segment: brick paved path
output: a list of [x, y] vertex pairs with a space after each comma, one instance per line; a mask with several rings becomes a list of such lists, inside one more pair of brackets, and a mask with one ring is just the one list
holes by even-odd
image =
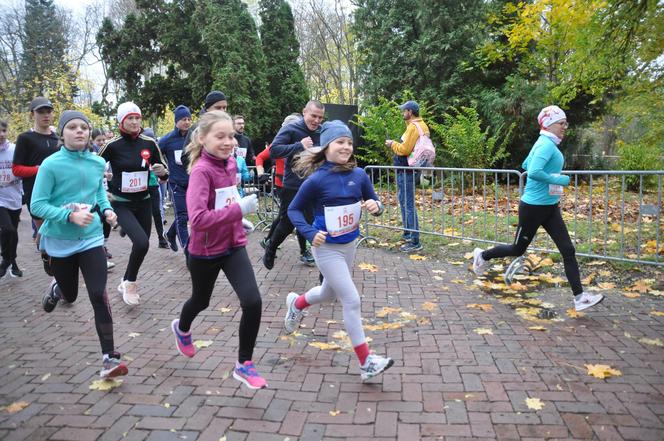
[[[109, 276], [117, 348], [129, 358], [130, 374], [121, 386], [107, 393], [88, 389], [96, 378], [101, 356], [85, 291], [74, 306], [59, 305], [51, 315], [42, 312], [40, 300], [48, 281], [28, 240], [29, 223], [21, 222], [20, 262], [26, 273], [22, 279], [0, 279], [2, 346], [0, 350], [0, 406], [23, 401], [29, 405], [17, 413], [0, 412], [0, 440], [212, 440], [309, 440], [332, 439], [376, 440], [459, 439], [664, 439], [664, 348], [638, 342], [642, 337], [663, 339], [664, 317], [650, 315], [651, 309], [664, 310], [664, 299], [646, 295], [632, 301], [613, 291], [603, 305], [580, 319], [565, 318], [564, 310], [571, 306], [566, 289], [549, 289], [542, 296], [566, 320], [547, 324], [548, 332], [529, 330], [533, 323], [516, 316], [513, 309], [471, 287], [472, 278], [466, 267], [428, 260], [415, 262], [400, 254], [379, 249], [360, 248], [357, 262], [373, 263], [379, 268], [376, 273], [355, 269], [354, 277], [363, 297], [363, 313], [367, 324], [402, 321], [397, 329], [369, 331], [372, 350], [395, 358], [396, 366], [371, 384], [361, 384], [354, 356], [350, 351], [319, 350], [308, 342], [340, 342], [331, 336], [343, 328], [340, 304], [312, 307], [299, 336], [281, 339], [284, 301], [289, 290], [303, 291], [317, 280], [317, 272], [287, 258], [297, 250], [294, 240], [285, 243], [273, 271], [266, 272], [260, 263], [259, 234], [251, 237], [249, 251], [263, 295], [263, 319], [255, 355], [256, 364], [268, 380], [271, 388], [255, 392], [240, 386], [229, 374], [237, 350], [238, 302], [223, 278], [218, 282], [210, 308], [193, 323], [194, 338], [214, 342], [189, 361], [175, 352], [169, 325], [191, 290], [182, 255], [156, 248], [156, 238], [139, 277], [142, 295], [142, 306], [129, 310], [115, 290], [123, 271], [129, 242], [113, 233], [111, 247], [117, 267]], [[602, 380], [586, 375], [584, 363], [604, 363], [620, 370], [624, 375]], [[527, 408], [525, 398], [540, 398], [545, 406], [538, 411]], [[401, 308], [383, 319], [375, 316], [385, 306]], [[491, 311], [466, 308], [469, 303], [493, 304]], [[475, 328], [489, 328], [494, 334], [477, 335]]]

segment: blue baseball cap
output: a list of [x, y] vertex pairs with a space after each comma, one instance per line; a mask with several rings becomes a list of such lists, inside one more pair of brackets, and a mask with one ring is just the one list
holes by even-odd
[[420, 108], [419, 104], [416, 101], [410, 100], [405, 103], [399, 106], [400, 111], [401, 110], [410, 110], [419, 113]]

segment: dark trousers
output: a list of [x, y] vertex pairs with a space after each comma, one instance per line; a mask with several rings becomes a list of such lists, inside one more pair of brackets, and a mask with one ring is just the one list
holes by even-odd
[[523, 255], [534, 237], [539, 227], [542, 225], [552, 239], [562, 255], [566, 276], [571, 286], [574, 296], [583, 292], [578, 265], [575, 255], [575, 249], [561, 214], [559, 205], [532, 205], [520, 201], [519, 208], [519, 221], [514, 243], [510, 245], [500, 245], [483, 252], [482, 257], [486, 260], [501, 257]]
[[109, 354], [114, 351], [113, 326], [111, 311], [106, 290], [107, 276], [106, 257], [103, 247], [97, 247], [63, 258], [51, 257], [51, 268], [60, 291], [67, 302], [73, 303], [77, 298], [79, 283], [79, 269], [83, 276], [93, 310], [96, 329], [103, 354]]
[[0, 245], [2, 260], [8, 262], [15, 260], [17, 256], [18, 234], [18, 227], [21, 211], [21, 207], [17, 210], [12, 210], [4, 207], [0, 207]]
[[[296, 231], [297, 238], [300, 250], [300, 254], [304, 254], [307, 248], [306, 245], [306, 238], [298, 231]], [[273, 234], [280, 220], [280, 215], [276, 216], [271, 225], [266, 238], [269, 240], [271, 240]], [[282, 188], [275, 187], [274, 190], [277, 195], [281, 201], [282, 193]]]
[[[287, 213], [288, 207], [297, 193], [297, 189], [290, 189], [284, 188], [281, 191], [280, 206], [278, 217], [278, 222], [272, 233], [267, 249], [270, 253], [275, 254], [277, 249], [292, 232], [294, 227]], [[309, 223], [313, 223], [313, 210], [308, 208], [305, 212], [305, 218]], [[304, 251], [301, 243], [300, 247], [303, 253], [306, 248], [306, 241]]]
[[173, 183], [169, 183], [170, 191], [176, 218], [169, 228], [167, 235], [170, 238], [178, 237], [181, 247], [186, 247], [189, 237], [187, 226], [188, 220], [188, 215], [186, 201], [186, 188]]
[[180, 330], [188, 332], [193, 321], [199, 313], [207, 308], [220, 270], [223, 270], [226, 277], [239, 298], [242, 311], [239, 329], [239, 346], [238, 361], [242, 363], [252, 359], [254, 348], [260, 325], [262, 309], [262, 301], [253, 270], [245, 247], [234, 250], [230, 255], [210, 259], [188, 256], [188, 266], [191, 274], [192, 286], [192, 297], [185, 302], [181, 312], [179, 326]]
[[156, 231], [160, 239], [164, 237], [163, 223], [163, 219], [161, 213], [161, 197], [159, 189], [159, 186], [149, 186], [148, 189], [150, 197], [151, 205], [152, 217], [154, 221]]
[[151, 230], [152, 216], [151, 209], [152, 207], [150, 199], [143, 199], [145, 200], [128, 202], [116, 201], [112, 203], [113, 208], [117, 216], [117, 221], [132, 242], [132, 247], [124, 279], [132, 282], [136, 281], [139, 269], [149, 249], [149, 238]]

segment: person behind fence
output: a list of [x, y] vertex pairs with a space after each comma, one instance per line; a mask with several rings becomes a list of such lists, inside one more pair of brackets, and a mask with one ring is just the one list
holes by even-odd
[[[312, 244], [315, 261], [324, 278], [322, 284], [314, 287], [303, 294], [289, 293], [286, 300], [287, 311], [284, 324], [287, 332], [291, 333], [297, 329], [303, 316], [303, 310], [311, 305], [332, 301], [338, 298], [342, 303], [344, 324], [359, 362], [362, 382], [383, 372], [394, 364], [392, 359], [370, 353], [364, 332], [361, 316], [361, 298], [352, 279], [352, 273], [356, 251], [356, 239], [359, 234], [360, 216], [364, 207], [370, 214], [377, 216], [384, 210], [366, 173], [357, 167], [353, 152], [353, 140], [351, 131], [342, 121], [334, 120], [323, 124], [320, 139], [321, 147], [307, 149], [297, 156], [294, 171], [305, 180], [288, 208], [288, 215], [294, 225]], [[307, 220], [305, 210], [314, 206], [314, 223]]]
[[518, 226], [513, 245], [500, 245], [485, 251], [476, 247], [473, 253], [473, 271], [478, 275], [483, 274], [489, 266], [491, 259], [509, 256], [522, 256], [541, 225], [550, 236], [562, 255], [566, 276], [571, 286], [576, 311], [581, 311], [599, 303], [604, 299], [603, 295], [584, 292], [580, 278], [579, 268], [575, 255], [575, 250], [561, 213], [559, 202], [565, 188], [570, 182], [570, 176], [560, 174], [564, 165], [564, 157], [558, 147], [564, 138], [569, 123], [563, 110], [554, 105], [543, 108], [537, 117], [540, 128], [540, 135], [522, 165], [527, 173], [527, 182], [518, 207]]
[[[400, 168], [396, 170], [398, 197], [401, 212], [402, 223], [404, 230], [403, 239], [405, 243], [400, 247], [400, 251], [408, 253], [419, 251], [422, 247], [419, 238], [419, 226], [415, 200], [415, 183], [417, 178], [415, 170]], [[385, 144], [393, 150], [393, 166], [398, 167], [409, 167], [408, 157], [412, 154], [421, 132], [429, 137], [429, 128], [419, 116], [420, 106], [416, 101], [408, 101], [399, 107], [408, 127], [401, 138], [401, 142], [388, 139]]]

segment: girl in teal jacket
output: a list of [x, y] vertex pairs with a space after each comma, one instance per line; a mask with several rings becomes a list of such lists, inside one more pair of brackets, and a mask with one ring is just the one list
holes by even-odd
[[94, 312], [95, 323], [102, 350], [102, 368], [99, 375], [104, 379], [127, 374], [128, 369], [121, 359], [121, 355], [114, 350], [113, 325], [106, 289], [107, 267], [101, 220], [101, 215], [111, 224], [116, 223], [116, 216], [108, 200], [103, 184], [104, 160], [88, 150], [91, 127], [89, 120], [81, 112], [68, 110], [61, 115], [58, 126], [58, 133], [63, 141], [63, 147], [43, 162], [38, 171], [31, 201], [31, 213], [45, 220], [40, 229], [40, 248], [51, 257], [51, 268], [55, 276], [41, 302], [46, 313], [53, 311], [59, 300], [63, 299], [71, 304], [78, 297], [79, 269], [83, 276]]

